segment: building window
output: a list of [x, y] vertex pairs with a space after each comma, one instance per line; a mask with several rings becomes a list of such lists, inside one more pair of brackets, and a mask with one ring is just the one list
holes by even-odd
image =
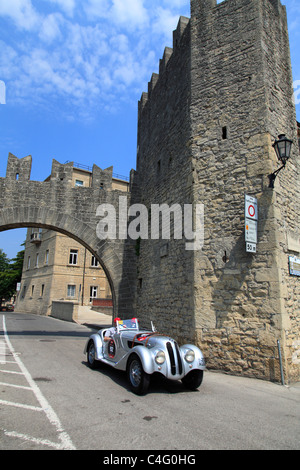
[[74, 285], [68, 285], [67, 296], [67, 297], [71, 298], [75, 298], [76, 292], [76, 286]]
[[30, 256], [28, 256], [27, 265], [27, 269], [30, 269]]
[[26, 285], [24, 285], [23, 288], [21, 296], [22, 299], [24, 299], [26, 294]]
[[49, 250], [46, 250], [45, 257], [45, 265], [48, 265], [49, 259]]
[[91, 267], [97, 267], [99, 266], [99, 262], [97, 258], [96, 257], [92, 255], [91, 262]]
[[98, 287], [94, 286], [91, 286], [90, 289], [90, 302], [94, 301], [92, 300], [96, 298], [97, 298], [98, 294]]
[[44, 290], [45, 286], [46, 285], [42, 284], [41, 289], [41, 296], [42, 298], [44, 294]]
[[31, 294], [32, 298], [34, 294], [34, 290], [35, 286], [33, 285], [32, 285], [31, 292]]
[[84, 182], [80, 180], [76, 180], [75, 182], [75, 186], [78, 187], [79, 186], [80, 187], [84, 186]]
[[38, 268], [39, 258], [39, 253], [37, 253], [36, 256], [36, 262], [35, 267]]
[[77, 265], [78, 257], [78, 250], [71, 250], [73, 249], [70, 250], [69, 263], [71, 265]]

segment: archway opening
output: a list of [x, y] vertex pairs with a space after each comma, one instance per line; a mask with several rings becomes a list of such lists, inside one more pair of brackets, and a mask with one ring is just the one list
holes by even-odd
[[[80, 323], [93, 323], [93, 319], [97, 324], [111, 323], [114, 313], [115, 301], [115, 292], [112, 280], [108, 269], [95, 251], [89, 245], [70, 233], [52, 226], [37, 224], [26, 224], [26, 229], [21, 231], [22, 243], [25, 239], [25, 251], [22, 278], [16, 294], [15, 310], [24, 313], [34, 313], [42, 315], [50, 315], [53, 311], [53, 302], [59, 303], [59, 309], [65, 308], [64, 303], [73, 303], [76, 307], [76, 319]], [[15, 224], [15, 226], [0, 228], [0, 246], [5, 252], [5, 240], [1, 235], [14, 228], [18, 228], [24, 224]]]

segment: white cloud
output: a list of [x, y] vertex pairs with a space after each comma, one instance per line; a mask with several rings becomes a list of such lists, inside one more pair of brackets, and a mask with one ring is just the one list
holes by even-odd
[[174, 14], [171, 10], [162, 8], [163, 7], [158, 7], [155, 11], [155, 17], [153, 23], [153, 30], [154, 34], [158, 35], [159, 34], [163, 34], [167, 38], [172, 38], [173, 29], [175, 30], [177, 26], [179, 18], [177, 14]]
[[55, 39], [61, 38], [61, 35], [60, 26], [63, 22], [63, 19], [61, 15], [57, 13], [54, 13], [49, 15], [42, 20], [40, 28], [39, 35], [40, 39], [49, 43], [53, 41]]
[[148, 15], [146, 10], [143, 5], [143, 0], [113, 0], [112, 14], [115, 22], [122, 25], [130, 27], [138, 27], [140, 28], [146, 25], [148, 19]]
[[30, 30], [38, 24], [39, 20], [39, 15], [32, 5], [31, 0], [2, 0], [0, 3], [0, 15], [6, 16], [13, 20], [18, 27], [26, 30]]
[[[71, 0], [45, 0], [33, 3], [29, 0], [10, 0], [10, 7], [0, 4], [0, 14], [11, 17], [24, 30], [26, 18], [31, 18], [31, 28], [20, 34], [20, 41], [15, 40], [0, 47], [1, 80], [9, 80], [10, 102], [27, 103], [31, 106], [47, 106], [47, 110], [58, 107], [70, 115], [70, 109], [74, 108], [76, 114], [94, 114], [96, 109], [115, 109], [124, 100], [134, 104], [147, 86], [152, 74], [156, 71], [165, 46], [164, 32], [179, 20], [168, 8], [160, 9], [158, 0], [153, 0], [154, 4], [150, 4], [142, 0], [86, 0], [84, 4]], [[53, 12], [49, 13], [49, 8], [45, 9], [46, 3], [53, 5]], [[155, 51], [157, 42], [159, 48], [158, 57]], [[153, 35], [153, 20], [156, 31]]]
[[28, 28], [19, 41], [13, 41], [0, 50], [0, 64], [7, 63], [2, 69], [4, 80], [9, 80], [10, 100], [35, 106], [46, 105], [50, 108], [57, 106], [69, 110], [73, 108], [76, 112], [93, 114], [96, 108], [112, 110], [119, 106], [120, 100], [135, 103], [147, 86], [153, 72], [157, 70], [165, 45], [165, 33], [172, 35], [172, 28], [176, 26], [178, 19], [176, 9], [180, 3], [188, 0], [175, 0], [176, 7], [168, 0], [151, 0], [86, 0], [82, 3], [75, 0], [1, 0], [0, 13], [13, 19], [20, 28]]
[[110, 0], [86, 0], [83, 6], [85, 11], [87, 15], [90, 20], [101, 18], [106, 18], [109, 16], [109, 12], [111, 9], [111, 4]]
[[145, 26], [148, 22], [148, 14], [146, 9], [143, 4], [143, 0], [87, 0], [84, 5], [84, 9], [90, 21], [96, 20], [100, 18], [107, 19], [116, 26], [120, 26], [126, 29], [132, 30], [135, 29], [139, 29]]
[[54, 4], [55, 4], [61, 8], [67, 15], [72, 17], [73, 16], [76, 5], [76, 0], [44, 0]]

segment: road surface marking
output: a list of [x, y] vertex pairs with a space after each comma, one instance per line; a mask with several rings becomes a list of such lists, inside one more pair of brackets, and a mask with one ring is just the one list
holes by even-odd
[[14, 371], [4, 370], [0, 369], [0, 372], [5, 373], [19, 375], [23, 375], [23, 374], [22, 372], [18, 372]]
[[[6, 430], [3, 430], [7, 436], [18, 437], [25, 440], [50, 446], [58, 449], [69, 450], [77, 450], [73, 444], [69, 435], [65, 432], [57, 415], [40, 390], [23, 363], [18, 356], [11, 343], [7, 331], [5, 317], [3, 314], [3, 329], [5, 344], [19, 367], [21, 373], [26, 379], [30, 388], [34, 394], [41, 407], [35, 407], [28, 405], [23, 405], [19, 403], [7, 402], [0, 399], [0, 403], [9, 406], [15, 406], [34, 410], [35, 411], [43, 411], [46, 415], [50, 423], [55, 427], [60, 443], [56, 443], [43, 439], [39, 439], [15, 432], [10, 432]], [[7, 370], [2, 372], [8, 372]]]
[[8, 406], [12, 406], [20, 408], [22, 408], [35, 411], [44, 411], [42, 408], [33, 406], [31, 405], [22, 404], [14, 402], [4, 401], [6, 400], [0, 400], [0, 404], [6, 405]]
[[19, 433], [15, 432], [11, 432], [4, 430], [5, 435], [9, 437], [13, 437], [21, 439], [26, 441], [33, 442], [37, 444], [40, 444], [55, 448], [55, 449], [60, 450], [64, 450], [64, 448], [62, 444], [55, 443], [51, 441], [44, 439], [39, 439], [34, 437]]
[[7, 382], [0, 382], [0, 386], [1, 385], [8, 387], [12, 387], [26, 390], [31, 390], [31, 388], [30, 387], [18, 385], [6, 383]]

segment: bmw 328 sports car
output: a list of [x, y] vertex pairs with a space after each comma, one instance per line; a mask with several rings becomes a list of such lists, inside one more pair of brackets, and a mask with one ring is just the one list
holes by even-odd
[[134, 318], [129, 320], [123, 320], [117, 319], [115, 329], [111, 337], [107, 338], [108, 328], [101, 329], [89, 338], [84, 349], [89, 366], [93, 369], [97, 367], [100, 362], [107, 364], [119, 370], [126, 371], [131, 390], [136, 394], [141, 395], [147, 392], [152, 374], [159, 373], [171, 380], [181, 380], [188, 389], [195, 390], [201, 385], [205, 368], [205, 359], [199, 348], [191, 344], [186, 344], [179, 347], [176, 341], [169, 337], [156, 332], [152, 323], [152, 331], [140, 330], [138, 320]]

